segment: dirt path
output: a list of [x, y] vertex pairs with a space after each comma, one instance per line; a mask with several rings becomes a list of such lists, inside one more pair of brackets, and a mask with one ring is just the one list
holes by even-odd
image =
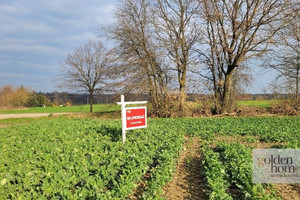
[[18, 118], [29, 118], [44, 117], [51, 115], [49, 114], [54, 115], [58, 115], [71, 114], [69, 113], [23, 113], [25, 114], [21, 113], [23, 114], [0, 114], [0, 119]]
[[164, 191], [164, 196], [169, 200], [204, 200], [208, 199], [205, 193], [206, 186], [204, 178], [201, 174], [202, 158], [200, 151], [200, 145], [199, 138], [193, 137], [186, 137], [186, 141], [184, 145], [184, 150], [180, 155], [179, 159], [173, 179], [170, 183], [165, 186]]

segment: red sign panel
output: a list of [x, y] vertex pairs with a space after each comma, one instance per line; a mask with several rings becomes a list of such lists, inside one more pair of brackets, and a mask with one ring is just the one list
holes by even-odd
[[146, 107], [135, 107], [131, 108], [127, 108], [125, 109], [126, 113], [126, 129], [130, 129], [143, 128], [147, 126], [147, 114]]

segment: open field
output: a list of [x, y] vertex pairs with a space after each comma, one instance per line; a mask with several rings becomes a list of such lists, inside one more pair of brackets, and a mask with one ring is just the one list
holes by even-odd
[[270, 107], [272, 102], [277, 102], [273, 100], [254, 100], [252, 101], [239, 101], [236, 103], [240, 106], [258, 107], [263, 108]]
[[300, 148], [300, 116], [296, 117], [259, 117], [237, 118], [159, 119], [149, 119], [148, 128], [128, 131], [126, 144], [122, 146], [121, 137], [121, 120], [84, 119], [68, 118], [63, 117], [38, 119], [28, 121], [19, 119], [20, 126], [16, 120], [7, 120], [9, 127], [0, 129], [0, 199], [127, 199], [238, 199], [300, 199], [300, 184], [252, 184], [252, 177], [251, 148]]
[[[0, 109], [0, 114], [11, 114], [32, 113], [57, 113], [78, 112], [89, 112], [89, 105], [75, 105], [77, 106], [61, 107], [35, 107], [20, 109]], [[120, 106], [116, 104], [95, 104], [93, 107], [93, 111], [96, 112], [110, 112], [120, 110]], [[238, 101], [238, 105], [240, 106], [259, 107], [269, 107], [273, 101], [269, 100], [265, 100], [261, 101]], [[198, 105], [196, 102], [195, 105], [197, 104]]]
[[[89, 105], [79, 105], [79, 106], [59, 107], [36, 107], [20, 109], [6, 110], [0, 110], [0, 114], [12, 114], [31, 113], [58, 113], [77, 112], [89, 112]], [[110, 112], [118, 110], [120, 110], [120, 106], [119, 106], [116, 104], [97, 104], [93, 105], [93, 111], [96, 112]]]

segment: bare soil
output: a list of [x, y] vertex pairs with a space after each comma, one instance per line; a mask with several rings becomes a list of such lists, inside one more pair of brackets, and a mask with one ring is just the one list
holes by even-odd
[[167, 184], [164, 188], [164, 196], [169, 200], [197, 200], [208, 199], [208, 198], [205, 192], [206, 188], [206, 185], [202, 171], [202, 155], [200, 151], [200, 143], [198, 138], [194, 137], [190, 138], [186, 136], [186, 141], [184, 145], [184, 149], [179, 158], [175, 173], [173, 178], [171, 182]]
[[300, 200], [300, 184], [274, 184], [276, 189], [276, 193], [281, 196], [283, 200]]
[[21, 113], [23, 114], [0, 114], [0, 119], [18, 118], [28, 118], [45, 117], [51, 115], [55, 116], [57, 115], [61, 115], [70, 114], [72, 113], [23, 113], [25, 114]]
[[5, 124], [1, 124], [0, 122], [0, 128], [5, 128], [9, 126]]

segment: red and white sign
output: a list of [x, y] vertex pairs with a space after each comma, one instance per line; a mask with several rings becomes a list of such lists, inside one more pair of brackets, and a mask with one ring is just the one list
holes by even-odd
[[146, 107], [132, 107], [130, 108], [125, 108], [126, 116], [126, 130], [139, 128], [143, 128], [147, 127], [147, 111]]
[[146, 104], [147, 102], [148, 101], [143, 101], [125, 102], [125, 100], [124, 95], [121, 95], [121, 102], [117, 102], [118, 105], [121, 105], [122, 126], [122, 140], [123, 144], [125, 144], [126, 136], [126, 130], [132, 129], [143, 128], [147, 127], [147, 111], [146, 107], [134, 107], [126, 108], [126, 105], [131, 104]]

